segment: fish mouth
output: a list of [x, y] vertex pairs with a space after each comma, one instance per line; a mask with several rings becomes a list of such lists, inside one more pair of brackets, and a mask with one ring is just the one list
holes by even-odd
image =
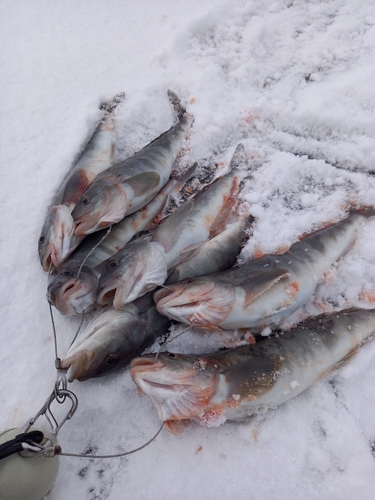
[[192, 366], [177, 370], [169, 369], [160, 356], [155, 362], [155, 356], [151, 355], [134, 359], [131, 364], [130, 374], [133, 380], [141, 392], [150, 398], [154, 404], [162, 421], [179, 420], [187, 420], [198, 417], [201, 415], [208, 404], [213, 394], [217, 384], [217, 373], [211, 371], [210, 373], [202, 372], [204, 377], [197, 375], [199, 369], [199, 365], [193, 364]]
[[117, 287], [107, 287], [99, 292], [98, 294], [97, 301], [99, 305], [107, 305], [113, 302], [114, 299], [116, 294]]
[[164, 287], [161, 288], [154, 293], [153, 297], [156, 304], [157, 310], [162, 314], [164, 314], [164, 306], [174, 300], [180, 297], [183, 293], [185, 289], [176, 290], [169, 286], [168, 289]]
[[75, 235], [79, 237], [85, 236], [85, 235], [95, 231], [96, 227], [96, 225], [93, 221], [91, 217], [85, 214], [75, 221], [76, 225], [75, 228]]
[[232, 309], [235, 297], [233, 288], [229, 289], [216, 289], [215, 282], [209, 282], [195, 288], [185, 287], [182, 285], [171, 285], [172, 292], [164, 289], [157, 291], [154, 295], [154, 299], [156, 303], [156, 307], [159, 313], [169, 318], [197, 328], [211, 329], [215, 329], [219, 323], [225, 320]]
[[53, 249], [47, 253], [42, 257], [41, 262], [43, 270], [47, 272], [52, 271], [54, 270], [56, 266], [53, 263], [52, 258], [52, 254], [54, 250]]
[[92, 360], [95, 354], [89, 351], [85, 350], [66, 358], [61, 361], [61, 367], [67, 369], [67, 376], [69, 384], [75, 380], [84, 380], [90, 377], [87, 373]]
[[85, 312], [95, 304], [95, 294], [92, 289], [86, 286], [80, 279], [72, 278], [62, 285], [57, 289], [48, 290], [48, 298], [62, 315], [73, 315]]

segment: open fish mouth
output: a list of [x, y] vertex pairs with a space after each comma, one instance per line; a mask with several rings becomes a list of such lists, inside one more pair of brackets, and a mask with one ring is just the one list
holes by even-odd
[[[70, 211], [65, 205], [57, 205], [51, 209], [49, 218], [51, 225], [51, 230], [49, 239], [51, 244], [48, 247], [48, 252], [51, 260], [55, 267], [57, 267], [64, 262], [76, 247], [80, 241], [74, 237], [75, 228], [75, 224]], [[49, 266], [50, 262], [45, 263]]]
[[114, 299], [116, 294], [117, 288], [117, 286], [110, 286], [101, 290], [98, 294], [97, 301], [99, 305], [107, 305], [113, 302]]
[[216, 325], [225, 319], [231, 311], [234, 299], [234, 293], [232, 289], [215, 289], [215, 282], [201, 284], [203, 286], [189, 289], [181, 285], [171, 285], [169, 290], [164, 288], [157, 291], [154, 295], [157, 311], [171, 319], [199, 328], [204, 328], [209, 329], [216, 328]]
[[193, 363], [173, 369], [168, 367], [168, 363], [164, 362], [162, 358], [169, 355], [164, 353], [155, 361], [154, 355], [143, 356], [132, 361], [130, 373], [139, 390], [153, 401], [160, 417], [163, 421], [178, 420], [187, 420], [200, 416], [213, 394], [216, 386], [217, 380], [216, 372], [210, 371], [205, 372], [200, 369], [199, 364]]
[[89, 377], [83, 375], [88, 372], [88, 369], [92, 361], [95, 356], [92, 352], [85, 350], [66, 358], [61, 361], [61, 368], [67, 368], [67, 374], [68, 382], [73, 382], [75, 379], [80, 380], [84, 380]]

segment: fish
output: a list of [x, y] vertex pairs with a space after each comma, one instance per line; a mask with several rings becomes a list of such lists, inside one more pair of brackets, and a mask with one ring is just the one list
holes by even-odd
[[197, 252], [192, 258], [177, 265], [169, 272], [165, 285], [169, 285], [193, 276], [196, 277], [226, 270], [232, 267], [235, 263], [248, 237], [247, 231], [255, 219], [250, 215], [245, 212], [239, 215], [237, 220], [228, 225], [226, 229], [200, 247]]
[[228, 420], [239, 421], [257, 413], [283, 404], [351, 360], [361, 345], [375, 335], [375, 309], [351, 309], [328, 315], [323, 315], [309, 320], [281, 335], [269, 337], [254, 344], [216, 352], [212, 354], [190, 355], [168, 352], [160, 353], [155, 360], [155, 353], [132, 359], [130, 373], [140, 392], [150, 398], [166, 428], [173, 434], [180, 434], [191, 419], [209, 427], [217, 426]]
[[173, 92], [169, 91], [168, 95], [178, 114], [178, 123], [162, 134], [134, 155], [113, 166], [97, 176], [95, 180], [83, 194], [73, 209], [72, 214], [75, 224], [75, 236], [81, 236], [86, 235], [107, 227], [119, 221], [143, 207], [152, 200], [169, 179], [173, 165], [182, 148], [186, 135], [192, 124], [193, 119], [180, 104], [177, 97]]
[[350, 250], [356, 239], [358, 231], [366, 214], [354, 211], [347, 218], [336, 224], [317, 231], [291, 246], [287, 252], [281, 255], [268, 255], [258, 259], [251, 260], [242, 265], [220, 273], [185, 280], [155, 292], [154, 297], [159, 312], [174, 320], [199, 328], [211, 330], [216, 329], [258, 328], [270, 325], [278, 325], [288, 316], [306, 303], [330, 266]]
[[[117, 311], [111, 306], [89, 324], [87, 328], [78, 335], [73, 345], [69, 348], [63, 361], [62, 366], [69, 369], [68, 374], [71, 382], [76, 378], [83, 380], [108, 373], [118, 365], [123, 366], [127, 365], [134, 357], [139, 355], [162, 334], [166, 333], [170, 325], [170, 320], [158, 313], [152, 297], [153, 293], [151, 292], [124, 306], [124, 311]], [[208, 245], [206, 258], [210, 261], [211, 267], [214, 271], [226, 265], [230, 265], [236, 258], [241, 248], [242, 241], [246, 237], [244, 233], [250, 218], [241, 217], [226, 230], [215, 238], [216, 244]], [[198, 259], [195, 272], [199, 272], [199, 268], [202, 263]], [[217, 244], [221, 242], [222, 246], [220, 252], [222, 258], [218, 258], [219, 248]]]
[[61, 362], [61, 368], [66, 369], [68, 381], [71, 382], [76, 379], [82, 381], [94, 377], [103, 376], [129, 364], [131, 360], [138, 355], [158, 337], [168, 330], [171, 322], [164, 316], [160, 315], [157, 311], [151, 293], [126, 306], [123, 311], [116, 311], [112, 307], [103, 312], [91, 321], [87, 326], [77, 337], [68, 350]]
[[[68, 259], [51, 272], [48, 277], [47, 300], [57, 308], [62, 315], [72, 315], [90, 311], [96, 306], [97, 289], [101, 272], [101, 264], [117, 252], [122, 247], [128, 243], [137, 233], [147, 228], [163, 209], [170, 195], [175, 192], [180, 190], [184, 184], [194, 173], [197, 163], [180, 174], [174, 174], [153, 200], [140, 210], [126, 217], [121, 221], [113, 226], [109, 234], [106, 229], [89, 235]], [[90, 254], [92, 248], [96, 249]]]
[[78, 245], [82, 239], [75, 236], [75, 225], [71, 213], [77, 202], [97, 175], [111, 166], [115, 152], [115, 111], [124, 99], [125, 93], [119, 93], [108, 103], [102, 103], [101, 108], [105, 113], [89, 142], [78, 160], [65, 178], [52, 201], [44, 222], [38, 242], [38, 252], [41, 265], [45, 271], [49, 271], [51, 266], [57, 267], [67, 258]]
[[[130, 243], [107, 261], [106, 266], [101, 275], [98, 290], [98, 304], [105, 305], [113, 302], [115, 309], [120, 309], [126, 304], [161, 285], [166, 281], [169, 272], [179, 264], [193, 257], [200, 247], [212, 238], [224, 230], [227, 222], [238, 203], [237, 197], [239, 186], [243, 173], [239, 168], [235, 167], [201, 191], [192, 199], [182, 205], [162, 224], [147, 236]], [[235, 154], [231, 166], [238, 159]]]

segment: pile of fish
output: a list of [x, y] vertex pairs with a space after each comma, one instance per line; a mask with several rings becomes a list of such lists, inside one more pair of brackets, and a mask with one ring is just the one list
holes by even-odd
[[[227, 419], [240, 420], [265, 408], [275, 407], [293, 397], [333, 370], [349, 361], [359, 346], [375, 333], [375, 310], [354, 309], [310, 319], [288, 331], [266, 337], [257, 335], [266, 327], [277, 328], [284, 319], [306, 303], [330, 266], [350, 250], [365, 219], [374, 214], [373, 210], [352, 210], [344, 220], [300, 239], [281, 255], [268, 255], [236, 265], [240, 252], [251, 231], [252, 218], [248, 205], [240, 200], [243, 181], [252, 175], [243, 146], [238, 145], [225, 175], [219, 177], [183, 202], [168, 217], [162, 216], [171, 195], [178, 196], [187, 181], [195, 175], [196, 164], [179, 173], [179, 159], [193, 120], [172, 91], [167, 93], [176, 113], [178, 122], [134, 155], [114, 165], [115, 117], [124, 93], [101, 106], [104, 115], [88, 145], [61, 185], [47, 214], [39, 240], [39, 257], [43, 269], [48, 272], [47, 299], [64, 315], [88, 313], [94, 316], [70, 346], [61, 364], [67, 370], [69, 382], [100, 376], [131, 363], [131, 375], [139, 390], [153, 401], [160, 417], [172, 433], [179, 434], [192, 418], [208, 426], [218, 425]], [[239, 329], [250, 333], [251, 342], [244, 346], [199, 356], [166, 352], [140, 356], [145, 349], [168, 332], [172, 320], [198, 329], [214, 331]]]

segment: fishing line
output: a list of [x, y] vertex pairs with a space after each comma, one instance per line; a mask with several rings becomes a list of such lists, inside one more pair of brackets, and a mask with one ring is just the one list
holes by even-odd
[[81, 458], [87, 458], [91, 459], [93, 458], [97, 459], [110, 458], [116, 458], [125, 456], [131, 454], [141, 450], [150, 444], [155, 440], [162, 430], [164, 426], [164, 421], [161, 426], [155, 435], [147, 442], [141, 446], [132, 450], [125, 452], [117, 454], [107, 455], [92, 455], [82, 454], [66, 453], [62, 452], [57, 455], [61, 456], [65, 456]]
[[193, 324], [186, 329], [181, 332], [172, 338], [167, 339], [159, 348], [157, 354], [156, 352], [155, 361], [153, 362], [157, 362], [157, 360], [161, 351], [166, 345], [174, 340], [180, 336], [185, 333], [195, 325]]
[[55, 356], [55, 364], [58, 359], [59, 359], [58, 357], [57, 340], [56, 329], [53, 315], [52, 306], [49, 302], [49, 307], [51, 320], [52, 324], [54, 340]]
[[83, 311], [81, 316], [81, 320], [77, 331], [68, 349], [70, 349], [70, 348], [75, 341], [81, 329], [83, 323], [85, 312], [86, 311]]
[[110, 225], [106, 233], [96, 245], [91, 249], [82, 262], [78, 271], [76, 279], [78, 280], [81, 272], [82, 268], [86, 261], [89, 257], [95, 250], [107, 237], [110, 233], [112, 228], [112, 225]]

